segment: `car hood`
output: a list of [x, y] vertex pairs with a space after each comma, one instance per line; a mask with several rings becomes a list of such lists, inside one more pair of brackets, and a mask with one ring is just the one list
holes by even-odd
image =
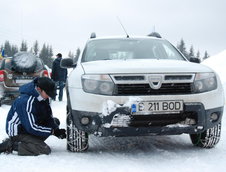
[[109, 74], [130, 73], [179, 73], [177, 72], [186, 73], [207, 72], [212, 72], [212, 70], [208, 67], [200, 64], [188, 62], [189, 61], [169, 60], [138, 60], [135, 59], [131, 60], [114, 60], [94, 61], [82, 63], [81, 64], [84, 70], [84, 73], [89, 74]]

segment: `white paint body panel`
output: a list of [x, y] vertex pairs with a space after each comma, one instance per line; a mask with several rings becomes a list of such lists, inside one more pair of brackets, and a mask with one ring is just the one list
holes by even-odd
[[217, 89], [212, 91], [198, 94], [174, 95], [164, 95], [130, 96], [108, 96], [85, 93], [82, 88], [81, 79], [82, 74], [157, 74], [161, 73], [168, 74], [183, 74], [191, 73], [193, 74], [198, 73], [209, 72], [213, 72], [213, 70], [203, 65], [189, 62], [187, 61], [165, 60], [106, 60], [104, 61], [97, 61], [82, 63], [78, 63], [77, 67], [71, 72], [68, 78], [68, 87], [70, 95], [69, 96], [71, 103], [72, 109], [82, 111], [99, 112], [99, 113], [103, 112], [103, 107], [105, 103], [109, 100], [121, 105], [125, 104], [132, 98], [136, 99], [138, 98], [144, 101], [157, 100], [182, 100], [186, 103], [193, 103], [202, 102], [206, 110], [210, 109], [224, 106], [224, 95], [222, 86], [219, 77], [217, 76], [218, 85]]

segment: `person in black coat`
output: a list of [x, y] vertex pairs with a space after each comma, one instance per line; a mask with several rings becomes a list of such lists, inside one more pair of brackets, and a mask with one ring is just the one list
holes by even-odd
[[[59, 90], [59, 94], [58, 99], [60, 101], [62, 101], [63, 97], [63, 89], [65, 85], [67, 77], [67, 69], [63, 68], [61, 68], [60, 63], [62, 59], [62, 55], [63, 54], [59, 53], [55, 56], [57, 57], [54, 61], [52, 65], [52, 74], [51, 78], [56, 82], [56, 85]], [[56, 98], [55, 96], [54, 101]]]

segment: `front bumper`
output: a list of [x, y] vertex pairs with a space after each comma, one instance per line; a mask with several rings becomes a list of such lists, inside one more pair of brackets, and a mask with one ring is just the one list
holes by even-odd
[[[72, 110], [72, 120], [78, 129], [85, 131], [88, 133], [93, 134], [100, 136], [128, 136], [151, 135], [175, 135], [185, 133], [189, 134], [200, 133], [207, 129], [212, 127], [221, 122], [222, 117], [223, 113], [223, 107], [205, 110], [204, 105], [200, 103], [187, 103], [184, 105], [184, 109], [183, 113], [177, 114], [165, 114], [143, 115], [131, 115], [131, 109], [127, 107], [119, 107], [113, 112], [106, 116], [100, 113]], [[83, 125], [80, 120], [84, 117], [89, 117], [89, 122], [87, 125]], [[215, 113], [219, 116], [215, 121], [211, 120], [211, 114]]]

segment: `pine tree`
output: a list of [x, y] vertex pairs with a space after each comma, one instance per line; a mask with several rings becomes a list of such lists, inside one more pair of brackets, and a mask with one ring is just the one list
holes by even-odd
[[36, 40], [33, 46], [33, 50], [35, 55], [38, 55], [39, 49], [38, 41]]
[[191, 45], [189, 53], [189, 58], [195, 58], [194, 53], [194, 49], [192, 45]]
[[7, 57], [11, 57], [16, 53], [18, 52], [18, 49], [16, 45], [11, 45], [9, 41], [5, 41], [4, 46], [2, 44], [1, 49], [1, 51], [4, 49], [5, 54], [4, 52], [5, 55], [3, 56]]
[[4, 45], [4, 49], [5, 57], [7, 57], [8, 55], [8, 57], [12, 56], [12, 52], [11, 51], [12, 49], [10, 44], [8, 40], [6, 41], [5, 41]]
[[208, 58], [209, 58], [209, 53], [208, 55], [207, 51], [205, 51], [203, 59], [204, 60]]
[[68, 57], [72, 58], [74, 62], [75, 63], [76, 63], [79, 57], [81, 51], [78, 47], [76, 50], [76, 51], [75, 55], [73, 52], [69, 51]]
[[188, 54], [186, 50], [185, 43], [183, 39], [183, 37], [180, 42], [177, 46], [177, 47], [182, 54], [186, 57], [188, 58]]
[[198, 49], [196, 56], [196, 58], [200, 58], [200, 53]]
[[52, 68], [52, 64], [54, 60], [52, 57], [53, 57], [53, 53], [52, 46], [49, 46], [48, 51], [48, 61], [47, 66], [50, 68]]
[[52, 58], [53, 54], [52, 47], [48, 45], [44, 44], [43, 45], [43, 46], [40, 52], [39, 56], [42, 60], [44, 64], [48, 66], [50, 69], [52, 66], [53, 59]]
[[12, 56], [18, 52], [18, 47], [16, 45], [12, 45], [11, 50]]
[[39, 58], [42, 59], [43, 63], [46, 64], [46, 62], [47, 64], [46, 59], [48, 55], [47, 56], [47, 51], [46, 44], [44, 43], [39, 55]]
[[196, 56], [196, 58], [200, 59], [201, 62], [202, 60], [200, 57], [200, 53], [198, 49]]
[[52, 57], [53, 55], [53, 53], [52, 46], [49, 46], [49, 57]]
[[23, 40], [21, 44], [20, 52], [21, 51], [27, 51], [28, 49], [28, 47], [26, 41]]

